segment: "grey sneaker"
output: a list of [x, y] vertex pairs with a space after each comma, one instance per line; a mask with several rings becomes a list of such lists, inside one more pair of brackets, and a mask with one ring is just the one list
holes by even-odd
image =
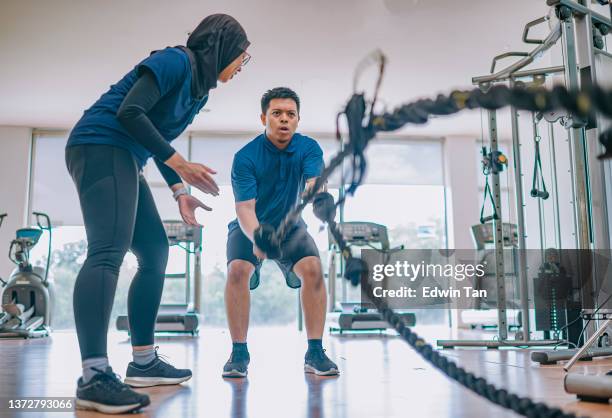
[[222, 377], [235, 378], [242, 378], [247, 376], [248, 372], [248, 365], [250, 361], [250, 357], [248, 352], [237, 351], [232, 353], [229, 359], [224, 366], [223, 370]]
[[338, 366], [334, 362], [329, 359], [325, 353], [325, 349], [320, 349], [316, 350], [308, 350], [305, 356], [304, 372], [308, 373], [312, 373], [321, 376], [331, 376], [339, 374]]
[[188, 380], [192, 377], [192, 372], [188, 369], [177, 369], [166, 361], [164, 357], [159, 355], [156, 348], [156, 357], [153, 361], [146, 365], [139, 365], [134, 362], [129, 363], [127, 369], [125, 383], [133, 387], [147, 387], [151, 386], [179, 384]]
[[107, 367], [105, 371], [93, 368], [98, 373], [92, 377], [88, 383], [84, 384], [82, 378], [79, 378], [77, 385], [76, 398], [76, 409], [93, 410], [108, 414], [118, 414], [136, 411], [150, 404], [150, 398], [145, 394], [141, 394], [132, 390], [129, 386], [121, 382], [119, 376], [113, 373], [111, 367]]

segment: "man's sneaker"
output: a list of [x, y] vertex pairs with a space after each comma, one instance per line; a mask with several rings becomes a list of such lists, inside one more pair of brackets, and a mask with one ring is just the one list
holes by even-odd
[[188, 369], [177, 369], [162, 358], [157, 352], [156, 346], [155, 359], [148, 364], [144, 365], [139, 365], [134, 362], [129, 363], [127, 369], [125, 383], [133, 387], [145, 387], [161, 385], [168, 385], [179, 384], [188, 380], [192, 377], [192, 372]]
[[320, 376], [330, 376], [339, 374], [338, 366], [334, 362], [329, 359], [325, 353], [324, 348], [319, 350], [308, 350], [305, 356], [304, 372], [309, 373], [313, 373]]
[[248, 352], [238, 351], [233, 351], [229, 359], [224, 366], [222, 376], [230, 378], [239, 378], [246, 377], [248, 372], [248, 365], [250, 361], [250, 357]]
[[93, 410], [108, 414], [117, 414], [131, 412], [135, 411], [150, 404], [150, 398], [145, 394], [141, 394], [132, 390], [129, 386], [121, 382], [119, 376], [113, 373], [111, 367], [107, 367], [105, 371], [93, 368], [98, 373], [91, 378], [88, 383], [84, 383], [80, 377], [77, 384], [76, 401], [76, 409]]

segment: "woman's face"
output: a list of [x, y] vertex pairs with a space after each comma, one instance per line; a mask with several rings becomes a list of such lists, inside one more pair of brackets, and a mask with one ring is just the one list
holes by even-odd
[[250, 59], [250, 55], [246, 51], [241, 54], [225, 68], [222, 71], [219, 75], [218, 78], [219, 81], [225, 83], [232, 79], [234, 75], [241, 71], [244, 65]]

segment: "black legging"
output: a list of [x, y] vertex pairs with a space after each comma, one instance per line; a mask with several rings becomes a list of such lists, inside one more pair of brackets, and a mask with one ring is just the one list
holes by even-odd
[[82, 359], [107, 356], [107, 333], [120, 267], [127, 251], [131, 250], [138, 258], [138, 270], [129, 288], [128, 305], [129, 323], [133, 346], [153, 345], [155, 322], [162, 294], [165, 270], [168, 258], [168, 241], [150, 190], [144, 178], [138, 171], [137, 163], [129, 151], [118, 147], [86, 144], [66, 147], [66, 164], [77, 188], [88, 241], [87, 257], [77, 277], [74, 289], [73, 304], [77, 332]]

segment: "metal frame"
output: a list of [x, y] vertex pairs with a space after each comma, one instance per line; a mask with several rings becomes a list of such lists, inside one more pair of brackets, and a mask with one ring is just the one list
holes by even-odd
[[[524, 195], [522, 177], [522, 170], [521, 159], [515, 156], [520, 155], [520, 145], [518, 118], [518, 111], [515, 107], [511, 107], [511, 112], [512, 134], [514, 171], [515, 191], [515, 201], [517, 217], [518, 243], [520, 250], [526, 249], [526, 238], [527, 236], [525, 228]], [[526, 255], [525, 251], [518, 251], [518, 275], [520, 286], [520, 290], [521, 308], [523, 328], [523, 343], [529, 342], [530, 338], [530, 316], [528, 302], [528, 279]], [[516, 81], [513, 79], [510, 82], [513, 87]]]
[[[501, 204], [501, 189], [498, 172], [492, 172], [492, 191], [494, 203], [498, 216], [493, 222], [494, 230], [495, 252], [496, 266], [495, 271], [497, 286], [498, 334], [498, 339], [492, 340], [438, 340], [436, 344], [444, 348], [467, 347], [484, 347], [488, 348], [538, 346], [554, 344], [559, 342], [555, 340], [539, 340], [531, 341], [530, 336], [530, 322], [528, 304], [528, 286], [526, 268], [526, 261], [524, 251], [519, 251], [519, 270], [521, 309], [523, 334], [521, 339], [512, 341], [508, 339], [507, 305], [506, 300], [503, 231], [503, 216]], [[520, 158], [515, 158], [515, 181], [516, 193], [518, 224], [519, 248], [525, 248], [525, 232], [523, 204], [523, 189], [520, 164]], [[490, 146], [491, 152], [498, 151], [497, 116], [495, 111], [489, 110], [488, 115]], [[518, 135], [516, 110], [512, 108], [513, 136], [513, 148], [516, 156], [520, 145]]]
[[[548, 20], [542, 17], [526, 24], [523, 34], [523, 42], [539, 45], [529, 53], [519, 52], [505, 53], [494, 58], [490, 72], [494, 71], [497, 60], [510, 56], [523, 57], [509, 66], [493, 74], [472, 78], [474, 84], [487, 87], [492, 83], [508, 81], [512, 87], [518, 78], [553, 75], [563, 71], [568, 89], [578, 89], [587, 70], [592, 80], [596, 81], [594, 54], [603, 54], [612, 58], [612, 54], [592, 48], [592, 22], [612, 27], [611, 20], [571, 0], [547, 0], [549, 6], [568, 6], [572, 12], [572, 16], [559, 22], [544, 40], [532, 40], [528, 38], [530, 28]], [[574, 207], [574, 217], [577, 249], [591, 249], [593, 244], [598, 248], [610, 248], [610, 238], [606, 205], [602, 204], [593, 211], [590, 186], [594, 187], [597, 193], [603, 193], [605, 203], [605, 191], [604, 170], [596, 160], [588, 156], [598, 154], [595, 128], [588, 131], [582, 127], [570, 128], [570, 158], [573, 183]], [[504, 297], [498, 297], [498, 329], [500, 341], [479, 341], [442, 340], [437, 343], [442, 347], [473, 346], [496, 348], [503, 346], [534, 346], [548, 344], [552, 341], [541, 340], [535, 341], [530, 340], [530, 328], [528, 298], [528, 280], [525, 254], [522, 250], [519, 254], [519, 274], [523, 333], [521, 341], [506, 341], [507, 333], [506, 302]], [[515, 177], [517, 219], [520, 250], [525, 249], [525, 228], [524, 201], [520, 155], [520, 140], [518, 130], [518, 115], [516, 109], [511, 108]], [[562, 38], [564, 66], [519, 71], [536, 60], [538, 56], [556, 44]], [[489, 129], [492, 151], [497, 144], [495, 114], [489, 111]], [[496, 273], [499, 291], [504, 291], [505, 287], [499, 283], [499, 267], [503, 268], [503, 253], [499, 256], [499, 242], [496, 234]], [[583, 306], [589, 306], [588, 298], [592, 293], [592, 287], [588, 286], [582, 290]], [[493, 193], [497, 206], [499, 189], [494, 175]], [[500, 233], [501, 219], [494, 222], [495, 234]], [[587, 328], [586, 335], [592, 334]], [[553, 190], [557, 193], [556, 183]], [[497, 213], [501, 214], [500, 206]]]
[[[505, 279], [505, 269], [503, 233], [503, 216], [501, 204], [501, 193], [500, 176], [498, 170], [492, 171], [492, 191], [495, 208], [498, 216], [493, 221], [494, 230], [495, 252], [496, 266], [495, 270], [497, 286], [498, 327], [499, 336], [500, 340], [506, 340], [508, 336], [507, 311]], [[494, 154], [498, 152], [497, 116], [496, 111], [488, 110], [488, 118], [490, 142], [490, 151]]]

